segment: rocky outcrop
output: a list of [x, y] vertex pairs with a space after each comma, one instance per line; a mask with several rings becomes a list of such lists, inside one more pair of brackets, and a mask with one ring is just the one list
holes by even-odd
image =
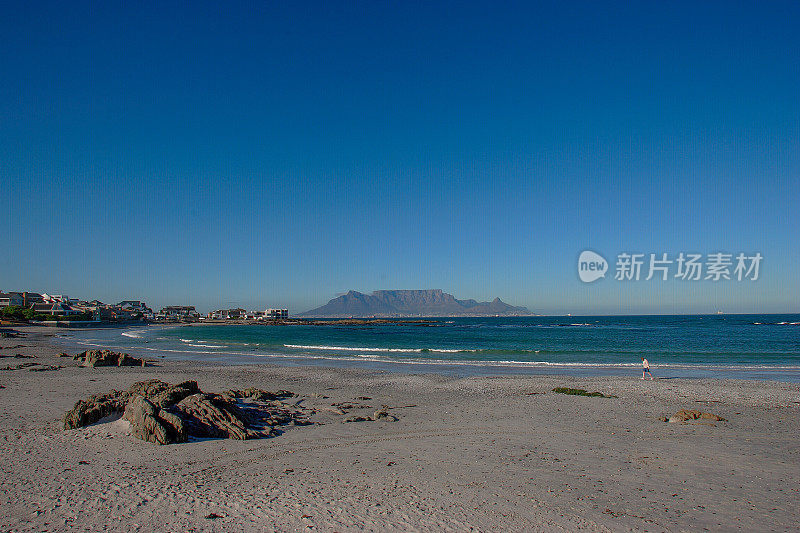
[[187, 381], [174, 385], [158, 380], [149, 380], [135, 383], [125, 392], [116, 391], [77, 402], [76, 407], [65, 415], [64, 424], [66, 429], [73, 429], [94, 423], [109, 415], [120, 414], [130, 423], [131, 433], [136, 437], [148, 442], [163, 444], [186, 442], [190, 437], [244, 439], [262, 438], [274, 436], [279, 433], [277, 426], [310, 424], [308, 417], [311, 411], [285, 403], [279, 399], [295, 395], [288, 391], [269, 392], [258, 389], [247, 389], [243, 391], [230, 391], [224, 395], [203, 393], [195, 381]]
[[254, 429], [248, 429], [246, 418], [233, 402], [226, 400], [222, 395], [201, 393], [190, 396], [183, 400], [175, 406], [174, 410], [187, 424], [192, 435], [198, 437], [205, 437], [228, 438], [236, 440], [244, 440], [250, 438], [258, 438], [272, 436], [271, 430], [264, 432]]
[[88, 350], [77, 354], [73, 358], [75, 361], [79, 361], [80, 365], [86, 367], [115, 366], [146, 366], [146, 360], [135, 358], [126, 353], [114, 352], [110, 350]]
[[159, 407], [140, 395], [136, 395], [130, 400], [125, 408], [123, 418], [131, 423], [131, 433], [136, 437], [149, 442], [160, 444], [166, 444], [186, 442], [187, 438], [186, 424], [179, 416]]
[[131, 396], [138, 395], [145, 397], [148, 401], [159, 407], [169, 407], [176, 404], [188, 396], [201, 392], [196, 381], [185, 381], [175, 385], [170, 384], [157, 379], [153, 379], [145, 381], [137, 382], [132, 385], [128, 392]]
[[86, 426], [97, 422], [103, 418], [123, 411], [127, 402], [127, 393], [115, 390], [106, 394], [98, 395], [94, 395], [85, 400], [79, 400], [76, 404], [73, 409], [66, 413], [64, 420], [64, 425], [65, 429], [73, 429]]
[[714, 422], [715, 421], [726, 421], [726, 419], [712, 413], [702, 412], [698, 410], [686, 410], [684, 409], [679, 411], [673, 416], [668, 418], [667, 421], [671, 423], [683, 423], [698, 420]]

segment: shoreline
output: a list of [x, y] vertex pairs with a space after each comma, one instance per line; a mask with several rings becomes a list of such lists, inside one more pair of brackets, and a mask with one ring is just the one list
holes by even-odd
[[[61, 368], [35, 372], [25, 368], [0, 372], [0, 436], [4, 443], [0, 499], [5, 511], [0, 528], [7, 531], [78, 530], [151, 531], [283, 530], [357, 531], [364, 530], [628, 530], [788, 530], [800, 520], [800, 465], [796, 437], [800, 429], [800, 385], [777, 382], [687, 379], [647, 381], [616, 377], [517, 376], [456, 378], [435, 374], [405, 374], [341, 368], [264, 365], [229, 366], [189, 361], [157, 361], [153, 366], [84, 368], [59, 354], [47, 332], [29, 332], [27, 337], [0, 339], [0, 355], [23, 354], [22, 361]], [[291, 427], [273, 439], [239, 441], [215, 439], [161, 446], [134, 439], [121, 419], [65, 432], [60, 419], [77, 400], [154, 377], [172, 383], [192, 379], [209, 392], [252, 387], [296, 392], [299, 404], [315, 410], [313, 426]], [[717, 424], [670, 424], [659, 421], [681, 409], [703, 409], [728, 419]], [[398, 421], [342, 423], [347, 415], [367, 414], [380, 405], [388, 405]], [[586, 398], [553, 393], [556, 386], [596, 390], [618, 398]], [[341, 414], [333, 404], [370, 404]]]
[[[81, 350], [97, 348], [106, 348], [128, 352], [136, 356], [153, 359], [195, 361], [228, 366], [251, 365], [301, 366], [329, 368], [360, 368], [370, 371], [396, 372], [405, 374], [428, 373], [454, 377], [533, 376], [602, 377], [637, 377], [641, 372], [640, 363], [582, 363], [535, 361], [418, 358], [371, 354], [337, 353], [334, 347], [311, 354], [262, 353], [229, 349], [220, 351], [194, 350], [180, 344], [167, 348], [156, 348], [142, 344], [133, 346], [121, 339], [112, 339], [99, 343], [88, 343], [73, 339], [92, 332], [84, 328], [59, 328], [49, 330], [59, 336], [70, 331], [77, 337], [64, 337], [61, 342], [67, 347]], [[800, 367], [785, 365], [690, 363], [654, 363], [651, 359], [651, 367], [660, 380], [685, 379], [724, 379], [770, 381], [800, 384]], [[124, 325], [102, 328], [102, 332], [145, 328], [149, 331], [182, 327], [203, 327], [217, 324], [154, 324], [138, 326]], [[229, 326], [244, 326], [248, 324], [225, 324]], [[40, 326], [28, 326], [35, 329]]]

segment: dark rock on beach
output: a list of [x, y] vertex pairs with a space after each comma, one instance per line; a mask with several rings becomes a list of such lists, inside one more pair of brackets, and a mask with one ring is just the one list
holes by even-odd
[[114, 352], [110, 350], [88, 350], [77, 354], [72, 359], [79, 361], [81, 366], [88, 367], [115, 366], [146, 366], [146, 360], [135, 358], [126, 353]]
[[393, 422], [398, 420], [398, 418], [388, 412], [388, 410], [385, 406], [384, 408], [377, 410], [374, 414], [372, 418], [374, 420], [381, 420]]
[[17, 370], [25, 368], [33, 367], [38, 365], [38, 363], [34, 362], [24, 362], [26, 363], [22, 363], [15, 365], [8, 365], [4, 367], [0, 368], [0, 370]]
[[367, 417], [354, 415], [349, 417], [343, 420], [345, 421], [342, 421], [346, 423], [357, 422], [370, 421], [374, 420], [370, 417]]
[[33, 366], [28, 369], [30, 371], [38, 372], [45, 371], [56, 371], [60, 369], [62, 367], [52, 365], [40, 364], [35, 365], [37, 366]]
[[201, 393], [187, 397], [175, 406], [174, 410], [180, 418], [186, 421], [192, 436], [207, 438], [211, 437], [241, 440], [271, 436], [271, 429], [264, 433], [248, 429], [246, 418], [237, 407], [235, 403], [227, 400], [222, 395]]
[[388, 412], [388, 406], [383, 406], [382, 408], [375, 411], [372, 417], [364, 416], [354, 415], [347, 418], [342, 422], [352, 422], [375, 421], [381, 420], [384, 421], [393, 422], [399, 420], [396, 416], [393, 415]]
[[105, 395], [97, 395], [78, 402], [73, 409], [65, 415], [64, 424], [66, 429], [73, 429], [95, 423], [108, 416], [121, 413], [131, 426], [131, 433], [136, 437], [148, 442], [163, 444], [186, 442], [189, 437], [206, 438], [227, 438], [240, 440], [276, 436], [279, 432], [275, 426], [309, 424], [307, 410], [282, 402], [278, 399], [295, 395], [288, 391], [271, 392], [258, 389], [249, 389], [221, 394], [203, 393], [195, 381], [187, 381], [174, 385], [156, 379], [134, 383], [126, 392], [113, 391]]
[[129, 396], [134, 396], [139, 395], [144, 397], [150, 402], [159, 407], [169, 407], [179, 402], [188, 396], [201, 392], [196, 381], [185, 381], [175, 385], [170, 384], [157, 379], [152, 379], [145, 381], [137, 382], [132, 385], [128, 392]]
[[136, 395], [126, 405], [123, 418], [131, 423], [131, 433], [136, 437], [145, 441], [160, 444], [167, 444], [183, 442], [187, 440], [186, 425], [182, 419], [166, 410], [159, 407], [140, 395]]
[[123, 411], [127, 402], [127, 393], [115, 390], [108, 393], [100, 395], [94, 395], [85, 400], [79, 400], [76, 404], [73, 409], [66, 413], [64, 420], [64, 425], [65, 429], [73, 429], [86, 426], [97, 422], [103, 418]]

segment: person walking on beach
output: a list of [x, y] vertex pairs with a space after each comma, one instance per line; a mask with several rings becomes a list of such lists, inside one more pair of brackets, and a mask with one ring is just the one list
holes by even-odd
[[653, 377], [651, 373], [648, 360], [643, 357], [642, 356], [643, 371], [643, 375], [641, 379], [643, 379], [644, 380], [646, 375], [650, 375], [650, 380], [653, 380]]

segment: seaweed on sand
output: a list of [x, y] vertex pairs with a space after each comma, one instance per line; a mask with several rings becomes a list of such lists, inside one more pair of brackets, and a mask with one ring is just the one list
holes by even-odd
[[562, 394], [582, 396], [592, 397], [611, 398], [618, 398], [614, 395], [606, 395], [602, 393], [597, 391], [593, 392], [589, 392], [585, 389], [581, 389], [562, 387], [557, 387], [551, 390], [554, 392]]

